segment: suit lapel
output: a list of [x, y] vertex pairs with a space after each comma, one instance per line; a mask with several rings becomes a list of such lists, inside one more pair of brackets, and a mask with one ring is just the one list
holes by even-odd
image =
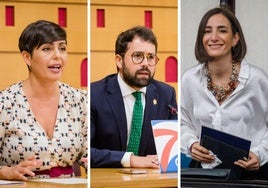
[[145, 122], [151, 121], [152, 118], [155, 118], [158, 110], [158, 106], [159, 96], [157, 92], [156, 91], [155, 85], [151, 84], [147, 86], [146, 96], [146, 100], [145, 117]]
[[107, 83], [107, 100], [113, 112], [114, 117], [116, 121], [117, 126], [121, 142], [121, 146], [122, 150], [126, 150], [127, 138], [127, 124], [124, 106], [124, 102], [123, 101], [122, 96], [119, 85], [117, 80], [117, 76], [113, 76]]
[[144, 116], [143, 128], [141, 142], [143, 143], [140, 147], [140, 153], [142, 154], [147, 152], [146, 149], [151, 147], [147, 146], [149, 143], [149, 145], [153, 143], [149, 142], [151, 140], [153, 140], [152, 134], [151, 120], [153, 120], [157, 118], [158, 107], [159, 103], [159, 96], [156, 89], [155, 85], [151, 83], [147, 86], [146, 97], [146, 104]]

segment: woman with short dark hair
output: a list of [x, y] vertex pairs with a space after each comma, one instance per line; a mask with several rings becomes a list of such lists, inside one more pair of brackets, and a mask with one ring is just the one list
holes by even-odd
[[76, 162], [85, 167], [83, 159], [87, 158], [87, 95], [86, 91], [74, 88], [66, 84], [59, 81], [63, 71], [67, 63], [67, 43], [65, 30], [51, 21], [40, 20], [28, 25], [22, 33], [19, 39], [19, 48], [23, 59], [29, 70], [28, 77], [24, 80], [14, 84], [0, 92], [0, 179], [9, 179], [26, 180], [30, 177], [57, 177], [74, 176], [73, 166]]

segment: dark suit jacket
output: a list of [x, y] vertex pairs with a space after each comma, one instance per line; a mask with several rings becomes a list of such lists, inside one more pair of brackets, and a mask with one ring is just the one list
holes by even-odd
[[[91, 97], [90, 101], [91, 111], [90, 131], [91, 135], [91, 161], [90, 163], [92, 168], [97, 167], [122, 167], [121, 162], [120, 162], [127, 148], [127, 123], [122, 95], [117, 79], [117, 74], [113, 74], [99, 81], [92, 83], [90, 89]], [[173, 119], [177, 119], [177, 115], [173, 113], [168, 109], [168, 105], [172, 105], [177, 109], [176, 96], [174, 88], [164, 83], [154, 80], [152, 80], [150, 84], [147, 86], [146, 101], [143, 126], [139, 152], [139, 156], [143, 156], [156, 154], [156, 153], [151, 124], [151, 120]], [[156, 99], [157, 104], [153, 103]]]

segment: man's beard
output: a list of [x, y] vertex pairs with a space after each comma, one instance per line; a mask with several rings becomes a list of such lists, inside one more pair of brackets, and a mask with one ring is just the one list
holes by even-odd
[[[122, 70], [123, 68], [122, 74], [124, 81], [129, 85], [133, 87], [136, 87], [141, 88], [147, 86], [153, 78], [155, 76], [153, 75], [155, 74], [151, 75], [151, 71], [147, 68], [143, 68], [135, 72], [135, 75], [133, 76], [130, 74], [124, 63], [123, 64]], [[147, 78], [137, 78], [138, 72], [140, 71], [146, 71], [148, 72], [148, 76], [150, 76]]]

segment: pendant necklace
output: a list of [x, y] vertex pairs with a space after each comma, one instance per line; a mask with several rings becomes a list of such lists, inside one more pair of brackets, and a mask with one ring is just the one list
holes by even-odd
[[207, 78], [207, 87], [209, 91], [213, 94], [218, 102], [221, 103], [234, 91], [236, 87], [236, 83], [238, 82], [238, 75], [239, 75], [237, 70], [235, 68], [235, 64], [233, 60], [232, 65], [232, 72], [230, 77], [230, 81], [227, 86], [228, 87], [224, 87], [219, 85], [214, 84], [212, 79], [211, 76], [208, 65], [208, 63], [205, 63], [205, 75]]

